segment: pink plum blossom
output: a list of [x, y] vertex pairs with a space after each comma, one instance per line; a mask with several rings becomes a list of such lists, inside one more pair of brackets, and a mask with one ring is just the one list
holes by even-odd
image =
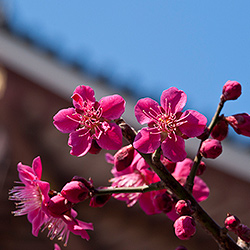
[[18, 162], [17, 169], [19, 173], [19, 178], [21, 182], [16, 182], [19, 183], [24, 184], [24, 186], [15, 186], [10, 190], [10, 194], [9, 199], [17, 202], [17, 210], [12, 213], [16, 216], [27, 215], [28, 220], [32, 225], [32, 233], [34, 236], [38, 236], [39, 231], [41, 227], [48, 219], [48, 217], [44, 210], [45, 204], [49, 201], [49, 197], [48, 192], [49, 194], [50, 187], [49, 183], [45, 182], [46, 181], [41, 181], [42, 170], [42, 166], [40, 157], [37, 157], [33, 160], [32, 167], [19, 163]]
[[[149, 168], [149, 166], [141, 155], [136, 151], [134, 151], [134, 158], [129, 166], [125, 169], [121, 171], [117, 171], [116, 167], [114, 166], [111, 172], [115, 176], [109, 181], [112, 182], [112, 187], [116, 188], [117, 187], [132, 187], [145, 186], [160, 181], [160, 178], [153, 172]], [[125, 201], [128, 207], [132, 206], [138, 201], [141, 207], [146, 214], [152, 214], [159, 213], [158, 209], [154, 206], [153, 201], [157, 193], [163, 193], [167, 190], [161, 190], [159, 191], [154, 191], [143, 193], [127, 193], [113, 194], [113, 197], [119, 200]], [[107, 154], [106, 158], [108, 162], [114, 164], [114, 158], [109, 154]]]
[[184, 139], [191, 137], [196, 137], [202, 134], [205, 129], [207, 121], [206, 117], [194, 110], [188, 110], [181, 112], [186, 103], [187, 97], [183, 91], [173, 87], [163, 91], [160, 101], [161, 106], [155, 101], [150, 98], [139, 99], [135, 107], [135, 116], [140, 124], [148, 124], [148, 127], [142, 128], [135, 138], [133, 146], [142, 153], [153, 153], [160, 145], [165, 157], [174, 162], [183, 161], [186, 157], [185, 144]]
[[61, 109], [54, 117], [54, 126], [60, 131], [64, 133], [69, 133], [68, 145], [72, 148], [70, 154], [77, 156], [84, 156], [87, 152], [94, 153], [99, 153], [99, 147], [109, 150], [117, 150], [121, 148], [122, 144], [122, 132], [118, 125], [111, 121], [119, 118], [125, 110], [125, 100], [119, 95], [113, 95], [104, 97], [97, 102], [94, 95], [94, 90], [88, 86], [81, 85], [76, 88], [72, 96], [74, 108]]
[[[49, 232], [48, 235], [52, 240], [56, 237], [60, 240], [65, 240], [65, 245], [67, 245], [70, 232], [79, 235], [83, 238], [88, 240], [89, 236], [85, 230], [93, 230], [92, 223], [86, 223], [76, 219], [77, 214], [72, 208], [72, 203], [59, 193], [50, 198], [48, 194], [52, 195], [54, 193], [50, 189], [49, 182], [41, 181], [42, 171], [42, 166], [40, 157], [37, 157], [33, 160], [32, 167], [19, 163], [17, 167], [19, 174], [20, 183], [25, 185], [23, 186], [14, 186], [10, 191], [9, 199], [17, 202], [17, 210], [12, 213], [16, 216], [27, 215], [28, 220], [32, 225], [32, 233], [34, 236], [38, 236], [39, 231], [48, 228]], [[66, 196], [72, 197], [66, 191]], [[74, 195], [72, 199], [75, 199]]]

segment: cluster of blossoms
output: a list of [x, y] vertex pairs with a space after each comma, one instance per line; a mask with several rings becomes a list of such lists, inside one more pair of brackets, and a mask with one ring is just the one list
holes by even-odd
[[[111, 172], [113, 176], [110, 187], [94, 188], [92, 181], [88, 181], [81, 177], [75, 177], [63, 187], [60, 192], [51, 191], [49, 183], [41, 180], [42, 170], [40, 157], [35, 158], [31, 167], [19, 163], [17, 167], [22, 186], [15, 186], [10, 192], [10, 200], [18, 201], [17, 210], [14, 215], [27, 215], [29, 221], [32, 225], [32, 233], [37, 237], [40, 230], [48, 229], [48, 237], [63, 240], [67, 246], [70, 232], [80, 236], [84, 239], [89, 240], [89, 236], [86, 230], [93, 230], [93, 225], [76, 219], [77, 213], [73, 208], [75, 204], [90, 199], [89, 205], [93, 207], [102, 207], [111, 197], [125, 202], [129, 208], [138, 202], [143, 211], [148, 215], [163, 213], [173, 221], [174, 230], [177, 237], [182, 240], [187, 240], [196, 233], [196, 224], [193, 216], [195, 212], [195, 204], [205, 200], [209, 195], [209, 188], [200, 177], [206, 169], [205, 163], [201, 161], [196, 162], [188, 158], [185, 148], [185, 140], [192, 137], [201, 138], [201, 145], [198, 152], [201, 157], [216, 159], [222, 152], [221, 141], [227, 137], [229, 124], [239, 134], [250, 136], [250, 116], [245, 113], [226, 117], [222, 115], [217, 117], [212, 127], [208, 126], [206, 117], [195, 110], [183, 110], [187, 100], [187, 96], [183, 91], [173, 87], [163, 91], [160, 100], [160, 105], [155, 101], [149, 98], [140, 99], [135, 106], [135, 117], [140, 124], [148, 124], [135, 134], [133, 140], [129, 145], [123, 146], [123, 132], [118, 122], [125, 110], [125, 101], [121, 96], [117, 95], [106, 96], [96, 102], [94, 90], [88, 86], [77, 86], [72, 96], [73, 107], [60, 110], [54, 117], [54, 126], [63, 133], [69, 133], [68, 144], [71, 148], [70, 154], [80, 157], [88, 153], [97, 154], [103, 149], [110, 150], [119, 150], [113, 155], [106, 153], [106, 161], [113, 165]], [[160, 152], [159, 160], [162, 167], [180, 187], [186, 190], [186, 185], [194, 170], [193, 182], [189, 190], [196, 203], [189, 200], [179, 199], [175, 192], [163, 181], [144, 156], [155, 153]], [[228, 81], [223, 88], [221, 99], [221, 104], [229, 100], [236, 100], [241, 95], [241, 85], [235, 81]], [[227, 229], [233, 231], [244, 240], [250, 241], [250, 230], [235, 219], [228, 217], [225, 223]], [[61, 249], [55, 244], [55, 250]], [[176, 249], [186, 249], [184, 246]]]
[[50, 190], [50, 183], [41, 180], [42, 168], [40, 157], [38, 157], [33, 160], [32, 167], [19, 163], [17, 168], [19, 173], [19, 178], [23, 186], [15, 186], [10, 192], [10, 200], [18, 201], [17, 206], [18, 210], [13, 212], [15, 216], [26, 215], [32, 226], [32, 233], [34, 236], [38, 236], [39, 231], [42, 230], [48, 229], [48, 236], [52, 239], [57, 238], [64, 241], [65, 247], [67, 244], [70, 232], [80, 236], [84, 239], [89, 240], [89, 236], [86, 230], [93, 230], [93, 226], [92, 223], [87, 223], [76, 219], [77, 213], [73, 208], [74, 203], [77, 203], [87, 198], [89, 194], [88, 186], [81, 182], [74, 180], [65, 185], [60, 193], [55, 193]]

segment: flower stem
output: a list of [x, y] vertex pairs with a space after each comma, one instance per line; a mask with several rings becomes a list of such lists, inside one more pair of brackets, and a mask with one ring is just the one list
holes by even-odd
[[218, 121], [220, 113], [224, 105], [225, 101], [221, 99], [220, 103], [219, 103], [216, 111], [208, 127], [208, 132], [205, 137], [201, 140], [197, 153], [194, 159], [194, 162], [189, 175], [187, 178], [185, 186], [190, 192], [192, 192], [194, 183], [194, 179], [200, 163], [202, 158], [202, 156], [200, 153], [200, 149], [203, 142], [204, 141], [208, 138], [211, 133], [211, 132]]
[[94, 194], [95, 195], [109, 195], [117, 193], [143, 193], [157, 190], [166, 189], [166, 187], [164, 183], [160, 181], [160, 182], [149, 184], [151, 185], [147, 185], [135, 187], [123, 187], [115, 188], [111, 187], [98, 189], [95, 189]]

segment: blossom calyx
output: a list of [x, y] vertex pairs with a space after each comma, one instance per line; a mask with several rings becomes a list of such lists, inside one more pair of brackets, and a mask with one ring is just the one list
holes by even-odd
[[221, 100], [225, 101], [230, 100], [236, 100], [241, 94], [241, 84], [239, 82], [235, 81], [228, 80], [225, 84], [224, 84], [222, 92]]
[[218, 157], [222, 152], [222, 146], [220, 141], [215, 139], [208, 139], [204, 141], [203, 142], [201, 146], [200, 151], [200, 152], [203, 157], [208, 158], [214, 159]]
[[180, 239], [183, 240], [187, 240], [189, 239], [195, 234], [196, 230], [196, 224], [193, 218], [194, 217], [188, 216], [180, 216], [174, 223], [174, 227], [176, 236]]
[[92, 207], [103, 207], [110, 199], [112, 195], [102, 195], [98, 196], [94, 196], [91, 198], [89, 206]]

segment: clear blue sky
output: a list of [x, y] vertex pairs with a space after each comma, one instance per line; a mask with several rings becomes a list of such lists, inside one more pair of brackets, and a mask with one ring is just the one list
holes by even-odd
[[228, 80], [238, 80], [243, 86], [243, 95], [235, 102], [228, 102], [223, 112], [227, 115], [244, 112], [250, 113], [250, 0], [222, 0], [218, 1], [178, 0], [97, 0], [90, 1], [78, 0], [6, 0], [10, 21], [16, 28], [35, 37], [39, 42], [48, 44], [67, 57], [86, 62], [95, 71], [102, 71], [108, 74], [113, 82], [119, 85], [128, 84], [139, 96], [151, 96], [158, 100], [162, 91], [171, 86], [175, 86], [185, 91], [188, 96], [187, 107], [198, 110], [206, 115], [212, 116], [217, 106], [223, 84]]

